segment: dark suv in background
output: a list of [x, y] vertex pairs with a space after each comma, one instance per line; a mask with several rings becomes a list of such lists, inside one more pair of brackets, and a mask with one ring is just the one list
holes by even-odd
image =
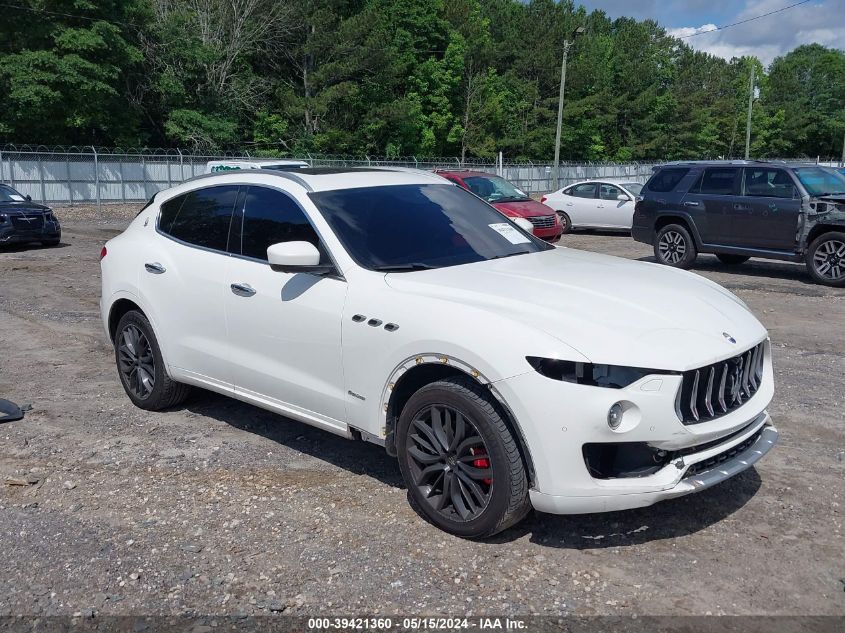
[[737, 265], [755, 257], [798, 262], [804, 261], [811, 275], [817, 282], [838, 287], [845, 286], [845, 177], [835, 169], [812, 164], [752, 161], [697, 161], [669, 163], [658, 167], [641, 192], [633, 217], [632, 235], [635, 240], [653, 245], [655, 257], [662, 264], [683, 268], [691, 267], [698, 253], [714, 253], [724, 264]]

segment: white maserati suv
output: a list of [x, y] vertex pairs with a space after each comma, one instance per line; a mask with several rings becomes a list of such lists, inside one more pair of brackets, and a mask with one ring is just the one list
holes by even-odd
[[412, 506], [440, 529], [465, 537], [487, 537], [517, 522], [533, 507], [551, 513], [586, 513], [639, 507], [713, 486], [749, 467], [769, 451], [778, 437], [766, 409], [774, 393], [768, 333], [741, 300], [714, 283], [685, 271], [549, 245], [533, 237], [476, 196], [434, 174], [398, 169], [302, 169], [292, 172], [253, 170], [202, 176], [157, 194], [123, 232], [102, 249], [102, 320], [115, 350], [118, 373], [128, 397], [140, 408], [155, 410], [177, 406], [194, 386], [222, 393], [349, 438], [377, 443], [398, 460]]

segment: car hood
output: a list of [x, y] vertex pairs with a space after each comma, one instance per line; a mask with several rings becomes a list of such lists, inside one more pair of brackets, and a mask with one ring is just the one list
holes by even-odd
[[509, 202], [495, 202], [491, 203], [495, 208], [507, 215], [515, 215], [519, 217], [533, 217], [554, 215], [555, 212], [550, 207], [533, 200], [525, 200], [527, 201]]
[[[536, 328], [561, 341], [595, 363], [681, 371], [702, 366], [744, 351], [766, 338], [766, 330], [740, 300], [723, 288], [698, 275], [663, 266], [564, 248], [558, 248], [538, 253], [427, 271], [386, 275], [388, 285], [399, 291], [451, 302], [509, 318], [515, 324]], [[548, 347], [538, 340], [538, 349], [524, 349], [525, 355], [544, 355]], [[452, 318], [478, 318], [477, 312], [452, 310]]]
[[12, 202], [0, 202], [0, 213], [11, 215], [38, 213], [42, 213], [50, 210], [49, 207], [28, 201], [14, 201]]

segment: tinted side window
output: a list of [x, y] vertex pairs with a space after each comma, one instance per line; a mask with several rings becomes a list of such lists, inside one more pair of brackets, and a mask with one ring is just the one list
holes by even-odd
[[267, 248], [272, 244], [291, 241], [307, 241], [320, 248], [319, 237], [303, 211], [291, 197], [273, 189], [258, 187], [250, 187], [247, 192], [242, 223], [240, 251], [242, 255], [266, 261], [267, 257]]
[[171, 222], [167, 222], [171, 209], [165, 210], [165, 206], [176, 200], [163, 204], [159, 224], [159, 229], [175, 238], [190, 244], [221, 251], [226, 251], [231, 219], [238, 193], [239, 187], [235, 185], [204, 188], [190, 192], [184, 196], [181, 206]]
[[668, 192], [673, 191], [683, 178], [689, 172], [689, 168], [666, 168], [658, 171], [649, 181], [646, 186], [650, 191], [657, 192]]
[[735, 193], [735, 183], [738, 172], [738, 168], [707, 168], [703, 174], [694, 190], [701, 194], [722, 195], [731, 195]]
[[600, 198], [603, 200], [616, 200], [618, 196], [622, 194], [621, 189], [611, 185], [605, 184], [600, 185]]
[[162, 204], [160, 208], [159, 225], [159, 229], [163, 232], [168, 233], [172, 225], [174, 220], [178, 214], [187, 195], [185, 194], [173, 198]]
[[569, 195], [577, 197], [586, 198], [595, 198], [596, 190], [596, 184], [581, 184], [572, 187], [568, 190]]
[[778, 169], [756, 168], [744, 168], [744, 195], [752, 196], [786, 198], [792, 199], [795, 188], [791, 179], [785, 171]]

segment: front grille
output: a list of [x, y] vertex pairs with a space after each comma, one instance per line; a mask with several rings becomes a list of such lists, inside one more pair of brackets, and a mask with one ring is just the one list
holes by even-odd
[[13, 227], [19, 230], [25, 231], [29, 230], [34, 231], [40, 231], [44, 225], [44, 216], [41, 214], [27, 214], [23, 215], [9, 215]]
[[762, 381], [764, 358], [764, 342], [735, 357], [701, 368], [684, 372], [677, 404], [678, 414], [683, 423], [687, 425], [708, 421], [722, 416], [738, 408], [755, 394]]
[[555, 225], [555, 215], [546, 216], [526, 217], [532, 224], [536, 228], [553, 228]]
[[684, 475], [685, 477], [694, 476], [712, 469], [722, 463], [729, 460], [745, 451], [755, 443], [761, 435], [765, 427], [762, 427], [759, 431], [755, 433], [747, 439], [731, 448], [708, 459], [691, 465]]

